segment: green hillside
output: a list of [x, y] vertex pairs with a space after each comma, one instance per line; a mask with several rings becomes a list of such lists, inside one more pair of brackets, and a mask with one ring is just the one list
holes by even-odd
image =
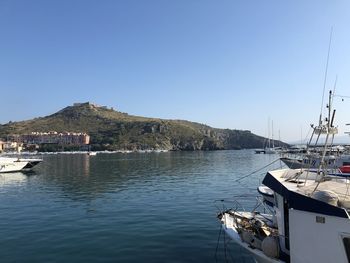
[[16, 134], [28, 134], [34, 131], [39, 132], [57, 131], [58, 132], [70, 131], [75, 132], [87, 132], [91, 137], [91, 144], [93, 149], [98, 150], [126, 150], [155, 149], [180, 150], [206, 150], [229, 149], [254, 148], [262, 148], [265, 138], [253, 134], [249, 131], [222, 129], [217, 129], [202, 124], [180, 120], [168, 120], [133, 116], [104, 107], [97, 106], [90, 103], [83, 103], [81, 104], [67, 107], [56, 113], [48, 116], [25, 121], [15, 122], [11, 122], [0, 126], [0, 138], [5, 138], [9, 135]]

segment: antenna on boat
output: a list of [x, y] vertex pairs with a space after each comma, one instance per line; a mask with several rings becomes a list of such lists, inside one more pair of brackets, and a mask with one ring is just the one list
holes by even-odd
[[[327, 131], [325, 131], [327, 124], [327, 117], [326, 120], [326, 124], [324, 125], [322, 120], [323, 112], [324, 99], [327, 81], [328, 69], [330, 53], [332, 40], [333, 31], [333, 27], [331, 27], [327, 56], [324, 79], [323, 88], [322, 98], [320, 112], [318, 127], [317, 125], [310, 124], [313, 131], [309, 141], [307, 145], [307, 149], [306, 151], [308, 152], [315, 134], [316, 136], [314, 145], [316, 146], [318, 144], [321, 134], [323, 134]], [[333, 100], [334, 94], [335, 94], [333, 91], [332, 101], [330, 101], [327, 107], [329, 107], [329, 106]], [[337, 78], [334, 87], [334, 91], [335, 89], [337, 80]], [[328, 116], [328, 123], [329, 121], [329, 117], [331, 116]]]
[[323, 105], [324, 101], [324, 97], [326, 85], [327, 79], [328, 69], [329, 59], [331, 44], [333, 31], [333, 27], [332, 26], [331, 30], [329, 42], [327, 58], [325, 72], [324, 81], [323, 90], [321, 106], [319, 122], [319, 125], [321, 125], [322, 121]]
[[333, 90], [332, 103], [333, 105], [333, 100], [336, 95], [335, 96], [336, 92], [335, 94], [337, 83], [338, 75], [336, 75], [336, 78], [334, 84]]
[[350, 98], [350, 96], [340, 95], [334, 95], [334, 97], [338, 97], [342, 98], [342, 101], [344, 101], [344, 98]]
[[[334, 99], [335, 93], [337, 82], [338, 77], [336, 74], [335, 84], [334, 82], [333, 92], [331, 100], [331, 105], [333, 105], [333, 101]], [[330, 127], [331, 129], [334, 128], [333, 124], [336, 111], [334, 108], [331, 120]], [[335, 133], [332, 133], [332, 138], [331, 145], [333, 148], [334, 142]]]

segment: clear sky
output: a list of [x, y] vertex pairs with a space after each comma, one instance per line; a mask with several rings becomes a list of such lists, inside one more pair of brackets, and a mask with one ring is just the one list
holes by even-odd
[[[316, 123], [320, 112], [325, 68], [330, 31], [334, 27], [326, 90], [332, 89], [337, 75], [338, 79], [336, 93], [350, 97], [350, 1], [330, 0], [287, 1], [275, 0], [123, 0], [41, 0], [0, 0], [0, 123], [48, 115], [76, 102], [90, 101], [136, 115], [173, 119], [183, 119], [203, 123], [220, 128], [245, 129], [266, 137], [268, 118], [273, 119], [275, 139], [280, 129], [281, 139], [287, 141], [298, 140], [308, 132], [310, 123]], [[350, 123], [350, 98], [343, 101], [339, 97], [334, 99], [337, 110], [337, 123], [344, 133], [344, 123]]]

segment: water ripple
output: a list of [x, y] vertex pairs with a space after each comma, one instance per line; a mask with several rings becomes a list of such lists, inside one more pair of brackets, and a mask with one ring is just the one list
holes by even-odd
[[[216, 210], [213, 201], [217, 199], [230, 198], [234, 195], [254, 192], [261, 177], [252, 177], [240, 183], [234, 183], [236, 179], [272, 161], [268, 156], [256, 155], [251, 151], [219, 151], [215, 152], [173, 152], [157, 154], [102, 154], [92, 157], [85, 155], [58, 155], [46, 156], [44, 161], [34, 174], [26, 175], [21, 173], [0, 175], [0, 229], [1, 262], [8, 262], [213, 262], [219, 225], [215, 218]], [[234, 260], [249, 259], [233, 244], [231, 248]], [[221, 249], [218, 256], [224, 263], [224, 255]], [[248, 201], [246, 205], [254, 205]]]

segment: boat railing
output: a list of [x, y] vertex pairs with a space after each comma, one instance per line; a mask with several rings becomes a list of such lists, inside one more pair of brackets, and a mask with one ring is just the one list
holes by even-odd
[[240, 211], [245, 212], [248, 210], [245, 207], [238, 199], [245, 200], [249, 198], [255, 198], [256, 202], [249, 211], [253, 212], [269, 214], [273, 214], [274, 212], [272, 207], [267, 204], [262, 196], [250, 195], [241, 195], [239, 196], [235, 196], [234, 198], [226, 199], [215, 200], [214, 202], [217, 209], [217, 214], [221, 214], [228, 211], [236, 212]]
[[256, 196], [256, 204], [253, 209], [252, 212], [256, 211], [259, 212], [271, 214], [274, 214], [274, 210], [273, 209], [270, 205], [267, 204], [263, 196]]
[[215, 206], [217, 209], [218, 214], [222, 213], [229, 210], [232, 211], [236, 212], [237, 211], [243, 211], [245, 212], [246, 210], [244, 206], [237, 200], [240, 199], [242, 200], [253, 197], [251, 196], [253, 195], [238, 195], [240, 196], [235, 196], [232, 198], [215, 200], [214, 202]]

